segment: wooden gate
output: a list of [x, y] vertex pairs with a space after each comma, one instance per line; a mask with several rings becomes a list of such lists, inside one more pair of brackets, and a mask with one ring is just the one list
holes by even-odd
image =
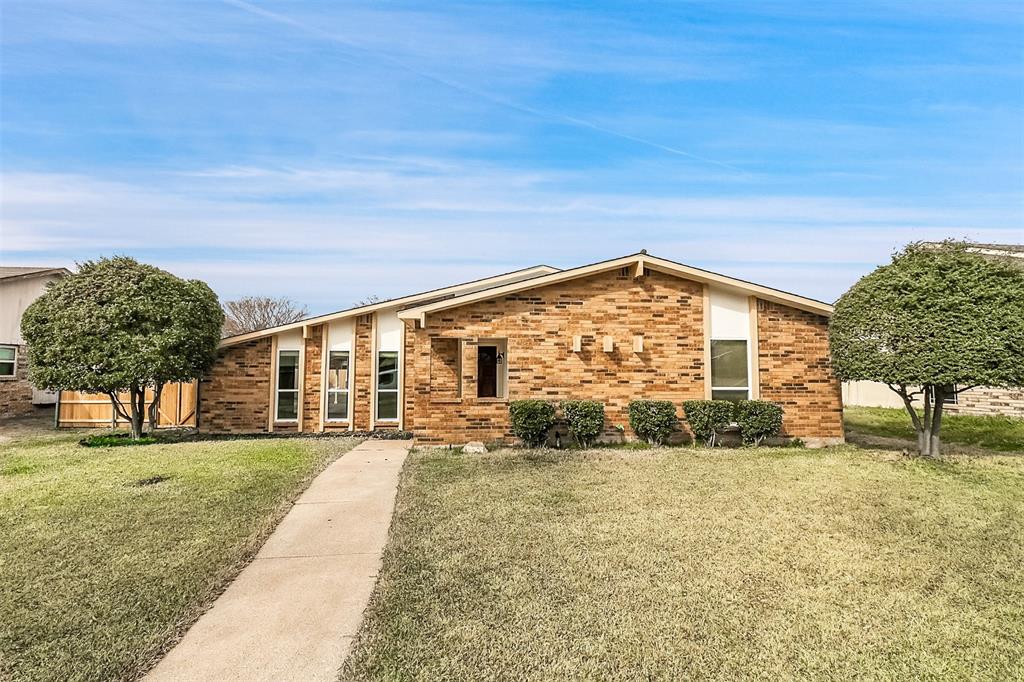
[[[61, 391], [59, 395], [57, 423], [59, 427], [115, 427], [119, 425], [127, 425], [127, 421], [116, 414], [107, 395], [84, 393], [72, 391]], [[163, 388], [158, 408], [158, 427], [194, 427], [196, 423], [196, 407], [197, 387], [195, 382], [180, 384], [167, 384]], [[127, 394], [122, 394], [118, 396], [124, 405], [126, 411], [130, 411]], [[152, 401], [152, 391], [146, 391], [146, 404], [147, 410]]]

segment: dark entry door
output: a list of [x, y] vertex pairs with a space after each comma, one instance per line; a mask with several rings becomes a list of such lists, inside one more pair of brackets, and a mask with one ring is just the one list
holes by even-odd
[[497, 346], [478, 346], [478, 358], [477, 379], [478, 397], [497, 397]]

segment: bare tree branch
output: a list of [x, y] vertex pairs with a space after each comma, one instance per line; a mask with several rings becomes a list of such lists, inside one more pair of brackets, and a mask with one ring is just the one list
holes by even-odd
[[359, 300], [354, 303], [354, 307], [359, 307], [371, 305], [382, 302], [384, 299], [379, 296], [375, 294], [371, 294]]
[[251, 296], [232, 301], [228, 301], [223, 304], [225, 319], [223, 336], [231, 336], [278, 326], [299, 321], [309, 316], [309, 312], [307, 308], [287, 298], [278, 298]]

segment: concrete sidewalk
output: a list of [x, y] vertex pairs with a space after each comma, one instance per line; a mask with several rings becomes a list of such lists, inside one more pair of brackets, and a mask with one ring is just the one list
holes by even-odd
[[376, 580], [392, 514], [399, 473], [412, 442], [368, 440], [337, 460], [315, 479], [278, 526], [251, 563], [145, 679], [154, 682], [334, 680], [348, 652]]

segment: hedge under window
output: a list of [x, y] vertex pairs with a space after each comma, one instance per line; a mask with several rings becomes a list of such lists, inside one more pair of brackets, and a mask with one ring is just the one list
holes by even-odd
[[298, 388], [299, 350], [280, 350], [278, 358], [276, 421], [295, 421], [298, 417], [298, 405], [299, 393]]
[[711, 364], [712, 398], [718, 400], [741, 400], [749, 398], [749, 379], [747, 345], [747, 340], [711, 340]]

